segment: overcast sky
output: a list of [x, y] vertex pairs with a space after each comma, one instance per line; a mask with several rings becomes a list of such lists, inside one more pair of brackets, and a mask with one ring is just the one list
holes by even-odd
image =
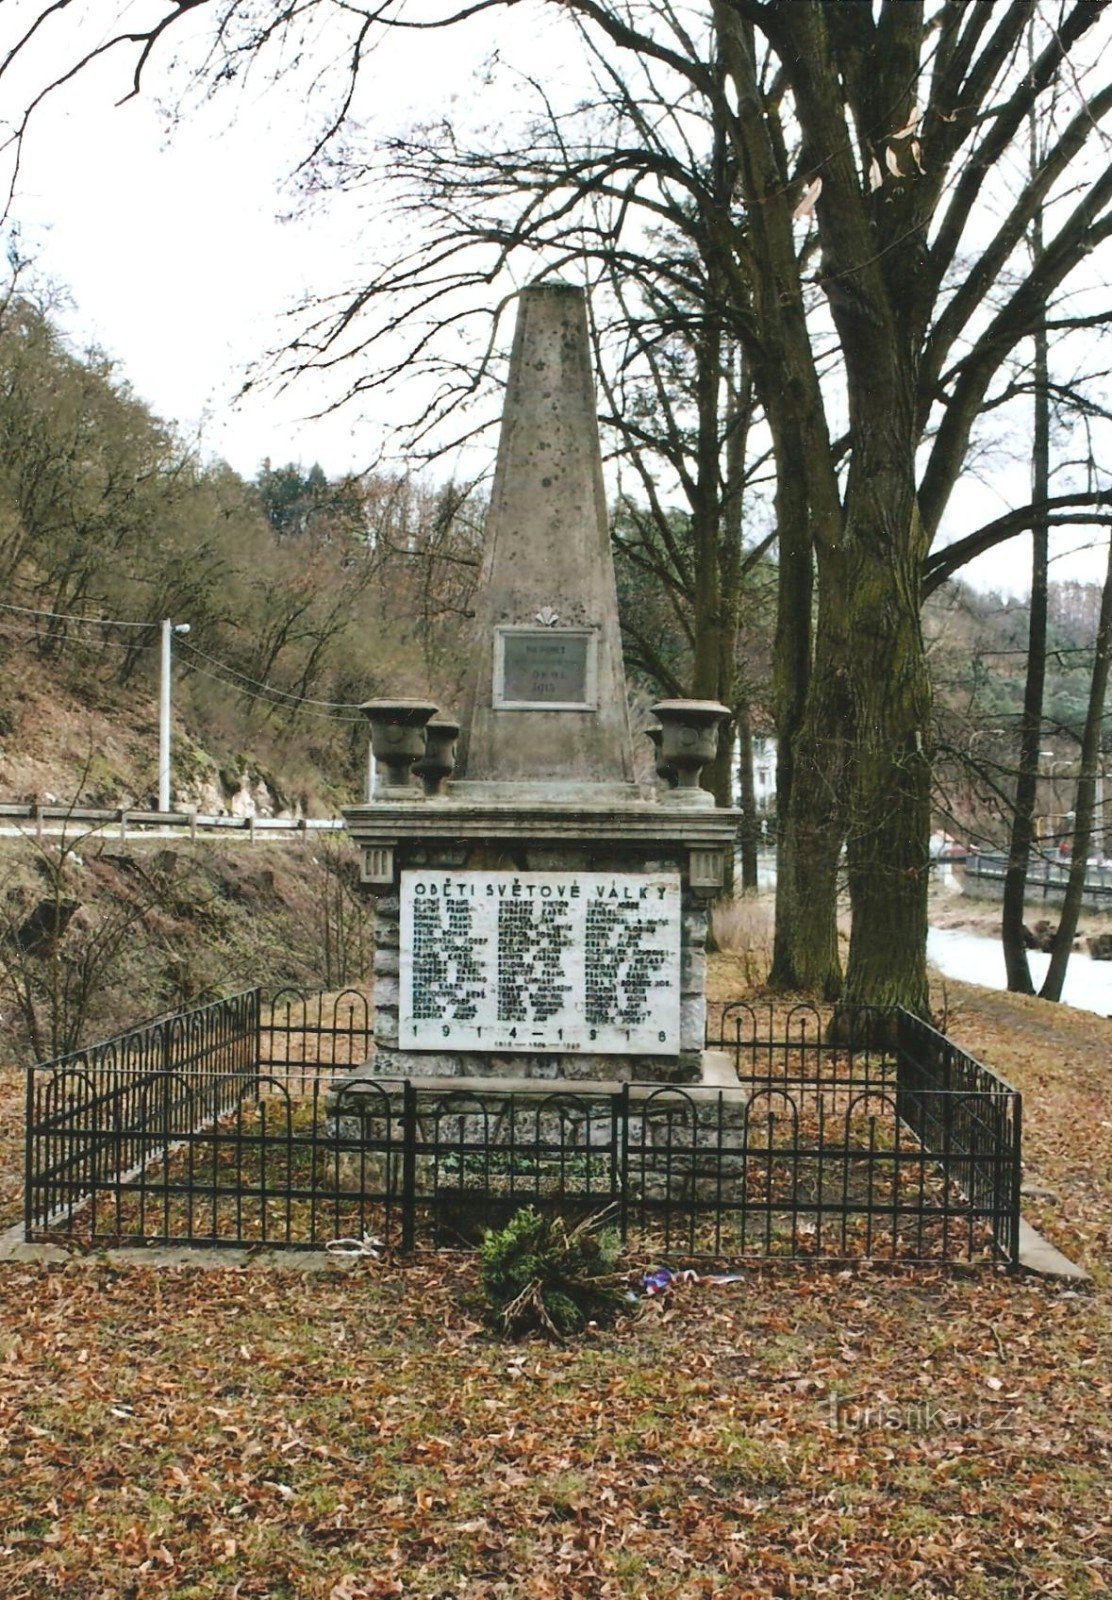
[[[96, 342], [114, 357], [139, 395], [187, 435], [199, 433], [206, 451], [251, 477], [266, 456], [277, 462], [319, 460], [329, 474], [363, 468], [379, 454], [386, 411], [308, 418], [330, 398], [328, 390], [305, 382], [284, 395], [260, 388], [237, 404], [234, 398], [252, 362], [283, 339], [283, 314], [316, 289], [333, 289], [374, 242], [360, 236], [361, 219], [354, 207], [342, 205], [312, 219], [278, 220], [291, 203], [283, 182], [304, 145], [305, 109], [279, 88], [216, 96], [215, 104], [196, 110], [170, 135], [154, 94], [114, 107], [126, 83], [120, 65], [82, 78], [44, 106], [27, 147], [13, 210], [26, 254], [73, 302], [63, 310], [63, 322], [77, 343]], [[477, 93], [474, 72], [492, 44], [493, 25], [485, 17], [468, 31], [392, 41], [374, 62], [367, 136]], [[965, 531], [1029, 496], [1021, 448], [1014, 468], [966, 483], [955, 498], [952, 532]], [[966, 570], [981, 586], [1026, 588], [1026, 539]], [[499, 44], [512, 44], [514, 31], [535, 32], [534, 9], [499, 14]], [[1102, 563], [1092, 556], [1058, 564], [1059, 575], [1097, 577]], [[28, 7], [26, 0], [0, 0], [0, 52], [7, 30]], [[11, 116], [13, 87], [8, 85], [3, 113]]]
[[[282, 88], [254, 96], [229, 95], [195, 112], [171, 133], [153, 94], [115, 106], [122, 80], [109, 69], [78, 80], [42, 108], [26, 148], [12, 215], [33, 266], [71, 297], [62, 319], [77, 341], [95, 341], [117, 360], [133, 387], [162, 416], [176, 421], [188, 435], [201, 428], [207, 450], [252, 476], [263, 459], [319, 461], [330, 474], [363, 467], [377, 453], [380, 431], [373, 416], [361, 422], [351, 415], [308, 420], [330, 397], [327, 390], [307, 384], [284, 396], [265, 390], [233, 403], [251, 363], [283, 341], [286, 313], [315, 288], [334, 289], [345, 262], [359, 254], [358, 217], [341, 207], [310, 222], [280, 220], [292, 204], [284, 184], [304, 143], [302, 110]], [[379, 107], [382, 122], [402, 120], [414, 102], [412, 73], [386, 71]], [[420, 92], [452, 94], [444, 51], [429, 51]]]

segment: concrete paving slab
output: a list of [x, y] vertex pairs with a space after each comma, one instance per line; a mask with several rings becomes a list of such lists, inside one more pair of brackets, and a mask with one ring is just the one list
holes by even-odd
[[1019, 1226], [1018, 1257], [1022, 1267], [1041, 1276], [1081, 1283], [1091, 1283], [1090, 1274], [1071, 1261], [1029, 1224], [1021, 1219]]
[[347, 1272], [367, 1256], [334, 1254], [325, 1250], [258, 1250], [195, 1246], [137, 1246], [116, 1248], [70, 1249], [54, 1244], [25, 1242], [20, 1224], [0, 1235], [0, 1263], [61, 1264], [71, 1260], [106, 1262], [115, 1267], [190, 1267], [202, 1270], [241, 1268], [302, 1272]]

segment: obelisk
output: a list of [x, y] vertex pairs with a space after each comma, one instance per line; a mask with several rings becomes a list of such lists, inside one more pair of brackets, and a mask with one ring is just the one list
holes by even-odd
[[572, 285], [556, 282], [531, 285], [522, 291], [508, 377], [498, 455], [486, 527], [483, 565], [474, 603], [475, 640], [455, 778], [459, 793], [475, 783], [540, 783], [550, 798], [583, 785], [633, 783], [633, 761], [584, 293]]
[[[695, 1082], [704, 1073], [706, 905], [719, 884], [738, 818], [697, 785], [698, 770], [714, 753], [706, 733], [725, 709], [697, 701], [663, 702], [657, 707], [675, 781], [664, 788], [635, 781], [592, 373], [585, 292], [568, 284], [543, 282], [521, 291], [474, 617], [474, 636], [456, 766], [449, 759], [454, 720], [434, 722], [431, 702], [377, 699], [364, 706], [386, 780], [370, 801], [343, 813], [363, 855], [362, 879], [375, 894], [375, 1074], [475, 1081]], [[420, 789], [409, 775], [422, 752]]]

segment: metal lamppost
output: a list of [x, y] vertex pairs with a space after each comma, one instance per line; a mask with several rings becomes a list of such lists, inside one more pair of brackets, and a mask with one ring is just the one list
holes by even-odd
[[161, 621], [160, 715], [159, 722], [158, 801], [158, 811], [166, 814], [170, 809], [170, 778], [171, 744], [170, 720], [171, 710], [171, 642], [173, 634], [186, 634], [191, 630], [188, 623], [173, 624], [168, 618]]

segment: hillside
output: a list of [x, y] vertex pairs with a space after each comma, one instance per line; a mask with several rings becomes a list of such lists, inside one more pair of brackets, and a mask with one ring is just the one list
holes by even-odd
[[[43, 659], [26, 640], [14, 645], [0, 633], [0, 663], [5, 683], [0, 711], [0, 799], [10, 802], [78, 803], [89, 806], [154, 808], [157, 792], [158, 687], [144, 675], [122, 686], [105, 671], [94, 649], [78, 641], [54, 659]], [[187, 691], [174, 694], [171, 794], [175, 805], [208, 814], [329, 815], [361, 793], [364, 734], [352, 724], [348, 750], [335, 751], [327, 742], [279, 740], [273, 728], [236, 729], [234, 694], [229, 695], [225, 726], [208, 724]], [[235, 734], [251, 739], [244, 749]]]
[[[952, 831], [965, 841], [992, 849], [1007, 845], [1011, 822], [1027, 667], [1029, 608], [1025, 599], [974, 590], [960, 580], [951, 580], [928, 599], [922, 615], [934, 696], [934, 805], [937, 825]], [[1101, 597], [1100, 585], [1069, 580], [1049, 584], [1046, 676], [1040, 732], [1039, 775], [1035, 808], [1037, 829], [1049, 838], [1068, 831], [1076, 801], [1079, 758], [1091, 676]], [[1103, 766], [1107, 775], [1111, 742], [1107, 729], [1102, 736]], [[1112, 842], [1106, 835], [1094, 840], [1094, 853], [1107, 854]]]
[[[70, 348], [53, 322], [48, 301], [8, 286], [0, 292], [0, 801], [146, 809], [156, 803], [161, 619], [185, 625], [173, 635], [171, 804], [211, 814], [330, 816], [365, 791], [367, 726], [358, 705], [379, 693], [418, 694], [455, 706], [459, 666], [458, 637], [474, 569], [475, 521], [468, 490], [373, 472], [329, 480], [318, 466], [263, 463], [253, 481], [208, 460], [144, 405], [103, 352]], [[369, 968], [366, 900], [358, 893], [355, 852], [339, 837], [256, 845], [116, 840], [74, 822], [61, 837], [0, 839], [0, 1065], [12, 1066], [56, 1054], [150, 1015], [239, 987], [297, 982], [317, 989], [363, 979]]]
[[109, 804], [149, 801], [153, 791], [161, 619], [174, 620], [175, 800], [216, 810], [240, 788], [243, 773], [265, 778], [274, 798], [267, 805], [328, 813], [360, 786], [367, 736], [358, 704], [379, 693], [419, 693], [451, 704], [458, 674], [458, 630], [474, 568], [475, 518], [465, 489], [372, 472], [329, 480], [317, 466], [263, 464], [250, 482], [219, 462], [208, 461], [134, 396], [126, 380], [101, 353], [68, 348], [43, 306], [11, 292], [0, 296], [0, 799], [78, 798]]
[[65, 840], [1, 840], [0, 850], [0, 1067], [22, 1066], [116, 1032], [147, 1017], [249, 987], [295, 984], [315, 991], [365, 983], [370, 967], [370, 904], [358, 888], [355, 850], [341, 838], [313, 836], [265, 842], [175, 842], [131, 838], [123, 845], [109, 835], [74, 830]]

